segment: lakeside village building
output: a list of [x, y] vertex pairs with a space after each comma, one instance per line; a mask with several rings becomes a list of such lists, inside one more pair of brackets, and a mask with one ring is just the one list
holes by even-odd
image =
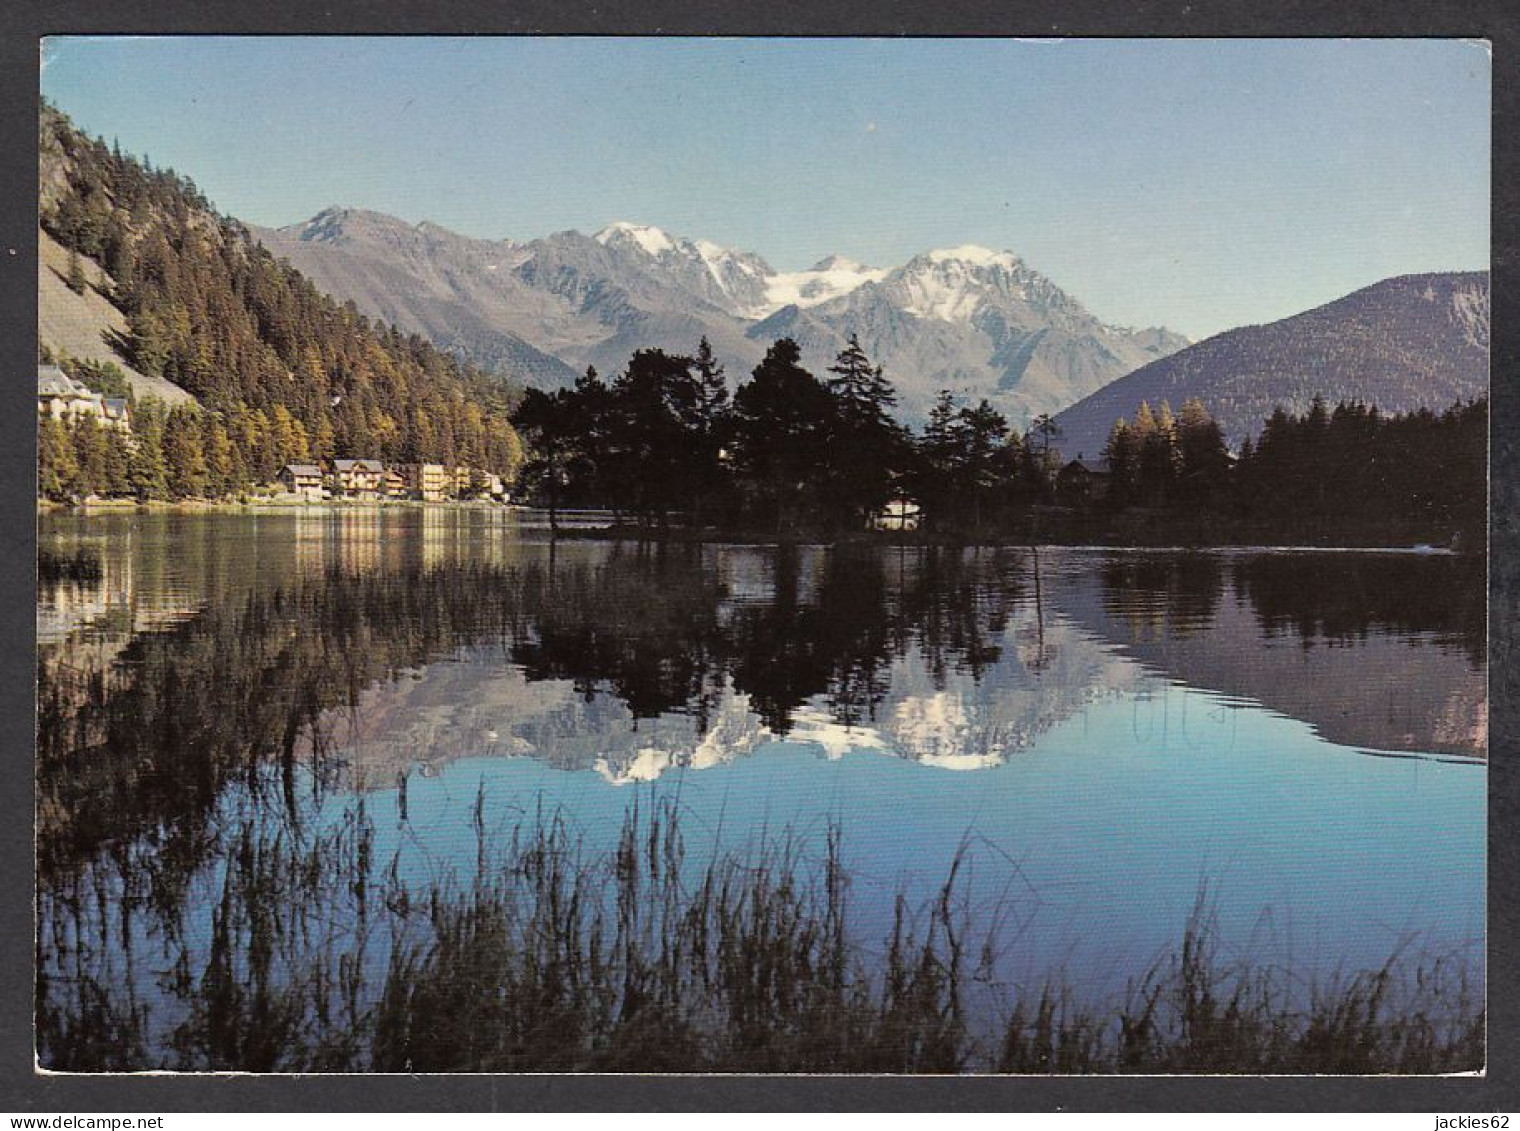
[[67, 423], [86, 417], [95, 418], [102, 426], [125, 431], [130, 431], [130, 408], [125, 398], [107, 397], [92, 391], [55, 365], [39, 365], [37, 390], [39, 418], [47, 417]]
[[503, 502], [509, 500], [505, 484], [499, 475], [466, 466], [450, 468], [442, 464], [424, 463], [405, 463], [389, 466], [377, 459], [338, 459], [319, 463], [289, 463], [278, 473], [278, 484], [283, 491], [313, 501], [331, 498], [380, 499], [407, 499], [435, 501], [457, 498], [478, 497]]

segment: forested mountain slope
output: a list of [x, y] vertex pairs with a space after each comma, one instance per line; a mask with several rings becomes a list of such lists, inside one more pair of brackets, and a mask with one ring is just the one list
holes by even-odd
[[[115, 282], [95, 263], [64, 248], [44, 230], [39, 230], [38, 287], [38, 337], [40, 345], [56, 358], [65, 357], [88, 362], [114, 365], [122, 371], [136, 397], [154, 396], [170, 404], [192, 400], [186, 392], [162, 378], [137, 372], [126, 359], [125, 343], [129, 332], [125, 316], [106, 296], [115, 293]], [[77, 272], [83, 288], [76, 292], [69, 284], [70, 272]]]
[[[121, 347], [125, 362], [141, 374], [173, 383], [211, 411], [232, 449], [233, 478], [246, 482], [271, 473], [277, 460], [355, 457], [464, 463], [511, 475], [522, 452], [507, 415], [512, 393], [504, 383], [460, 362], [417, 335], [406, 335], [328, 297], [297, 271], [257, 245], [238, 221], [217, 213], [189, 179], [129, 157], [79, 132], [65, 116], [45, 105], [40, 121], [40, 221], [61, 247], [104, 268], [112, 281], [109, 299], [126, 323]], [[284, 450], [275, 451], [264, 441], [279, 418]]]
[[1165, 400], [1176, 410], [1190, 397], [1203, 401], [1233, 444], [1258, 433], [1276, 407], [1304, 413], [1318, 394], [1328, 402], [1361, 401], [1389, 414], [1424, 408], [1438, 410], [1487, 393], [1489, 280], [1486, 271], [1399, 276], [1374, 284], [1321, 307], [1272, 323], [1227, 331], [1140, 368], [1099, 390], [1057, 416], [1061, 449], [1070, 455], [1098, 456], [1117, 418], [1132, 416], [1143, 401], [1156, 408]]

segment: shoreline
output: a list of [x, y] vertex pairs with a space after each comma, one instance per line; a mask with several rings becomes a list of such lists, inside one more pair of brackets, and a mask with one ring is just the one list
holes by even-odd
[[[1454, 547], [1423, 542], [1400, 543], [1383, 540], [1317, 542], [1298, 537], [1276, 541], [1259, 538], [1138, 541], [1126, 536], [1106, 541], [1094, 539], [1088, 531], [1064, 537], [1058, 532], [1045, 532], [1032, 537], [1015, 534], [968, 537], [951, 534], [883, 531], [861, 532], [835, 536], [813, 533], [779, 536], [771, 532], [714, 529], [653, 532], [634, 527], [609, 525], [596, 527], [576, 526], [561, 528], [554, 537], [567, 541], [616, 541], [655, 544], [770, 546], [782, 547], [825, 546], [834, 547], [873, 546], [912, 548], [938, 547], [1039, 549], [1046, 548], [1092, 551], [1124, 551], [1162, 553], [1269, 552], [1408, 554], [1445, 557], [1486, 556], [1486, 547], [1475, 555]], [[548, 530], [547, 524], [534, 529]]]
[[[1178, 539], [1175, 535], [1150, 541], [1136, 538], [1133, 527], [1108, 539], [1089, 529], [1066, 532], [1049, 530], [1033, 534], [1004, 533], [972, 537], [949, 533], [871, 530], [835, 535], [811, 531], [779, 535], [772, 531], [671, 527], [659, 531], [626, 524], [564, 525], [552, 532], [544, 508], [482, 500], [332, 499], [317, 501], [252, 498], [238, 501], [190, 499], [174, 501], [110, 499], [71, 504], [37, 500], [37, 515], [66, 514], [81, 516], [127, 513], [215, 514], [344, 513], [360, 511], [405, 510], [482, 511], [516, 517], [530, 515], [544, 519], [525, 528], [563, 541], [609, 541], [659, 545], [821, 546], [834, 547], [871, 546], [914, 548], [932, 547], [1058, 549], [1166, 553], [1259, 553], [1266, 552], [1411, 554], [1448, 557], [1486, 557], [1486, 545], [1473, 552], [1450, 545], [1382, 539], [1317, 540], [1303, 536], [1278, 540], [1260, 537]], [[564, 512], [571, 521], [588, 513]]]
[[291, 498], [261, 499], [251, 497], [245, 500], [221, 500], [187, 499], [174, 501], [123, 499], [101, 499], [80, 503], [62, 503], [38, 498], [36, 508], [38, 515], [62, 513], [84, 515], [100, 513], [219, 513], [340, 511], [389, 509], [489, 510], [507, 512], [529, 509], [520, 505], [481, 500], [353, 499], [329, 499], [310, 501]]

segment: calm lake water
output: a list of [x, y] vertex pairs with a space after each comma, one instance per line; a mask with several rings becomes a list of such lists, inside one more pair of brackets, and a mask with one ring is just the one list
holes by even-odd
[[236, 821], [339, 828], [361, 801], [375, 828], [374, 855], [420, 883], [474, 863], [481, 820], [496, 837], [547, 812], [562, 816], [591, 853], [611, 846], [630, 806], [675, 805], [692, 859], [790, 834], [806, 856], [839, 827], [860, 938], [882, 939], [898, 892], [926, 899], [963, 856], [968, 914], [993, 947], [998, 978], [1025, 985], [1056, 976], [1093, 999], [1116, 995], [1175, 945], [1202, 891], [1230, 957], [1287, 967], [1307, 981], [1379, 965], [1394, 954], [1461, 965], [1481, 986], [1485, 903], [1485, 601], [1482, 565], [1443, 556], [1357, 552], [1173, 552], [1097, 550], [669, 547], [549, 539], [531, 520], [499, 510], [396, 509], [264, 514], [45, 516], [39, 598], [39, 856], [43, 1003], [99, 992], [177, 1017], [167, 954], [204, 937], [223, 892]]

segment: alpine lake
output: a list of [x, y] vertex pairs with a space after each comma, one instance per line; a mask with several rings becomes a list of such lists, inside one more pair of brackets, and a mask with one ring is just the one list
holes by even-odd
[[[631, 819], [679, 825], [678, 882], [717, 857], [783, 859], [803, 877], [837, 865], [845, 879], [849, 933], [868, 972], [900, 920], [952, 899], [977, 973], [967, 1004], [975, 1025], [994, 1026], [1007, 989], [1057, 983], [1085, 1002], [1123, 1001], [1202, 916], [1223, 960], [1282, 972], [1290, 997], [1391, 962], [1457, 972], [1481, 1002], [1484, 976], [1487, 747], [1484, 563], [1439, 552], [669, 544], [551, 537], [541, 514], [500, 508], [360, 507], [238, 513], [49, 514], [39, 519], [38, 1006], [44, 1068], [102, 1041], [134, 1068], [185, 1065], [185, 1025], [202, 1011], [208, 971], [277, 984], [298, 950], [332, 958], [356, 1014], [378, 994], [411, 906], [397, 892], [466, 888], [490, 850], [548, 827], [587, 868], [617, 857]], [[281, 882], [233, 888], [280, 853], [295, 854]]]

